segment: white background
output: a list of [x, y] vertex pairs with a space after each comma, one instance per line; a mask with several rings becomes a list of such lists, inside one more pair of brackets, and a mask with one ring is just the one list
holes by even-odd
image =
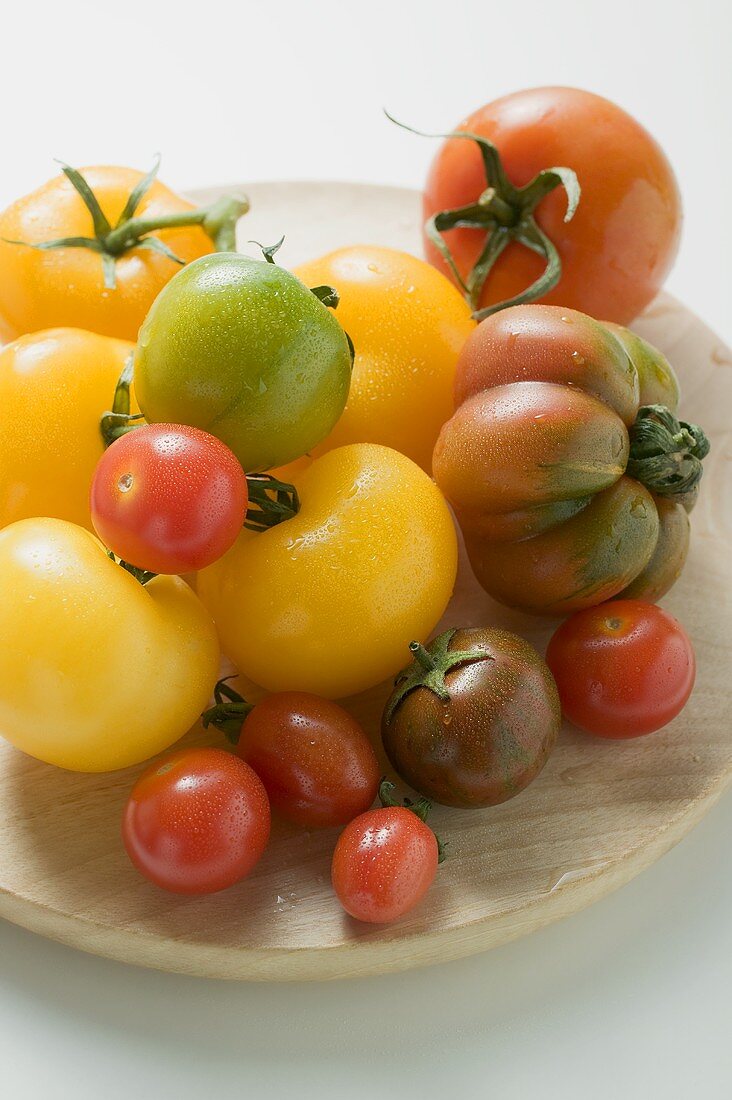
[[[239, 2], [110, 4], [95, 0], [14, 1], [5, 7], [0, 82], [3, 130], [0, 207], [51, 176], [54, 155], [77, 165], [110, 162], [146, 167], [159, 149], [164, 155], [162, 179], [179, 188], [207, 183], [284, 178], [340, 178], [419, 186], [434, 146], [393, 129], [380, 113], [381, 106], [423, 129], [448, 129], [471, 109], [509, 90], [545, 83], [575, 84], [607, 95], [638, 116], [664, 145], [679, 175], [686, 206], [685, 238], [669, 287], [731, 341], [728, 259], [732, 252], [730, 115], [732, 103], [730, 0], [503, 1], [413, 0]], [[727, 797], [682, 845], [620, 893], [562, 924], [484, 956], [416, 973], [324, 986], [233, 986], [141, 971], [75, 953], [0, 922], [0, 1092], [9, 1098], [198, 1097], [202, 1091], [247, 1095], [426, 1097], [452, 1096], [728, 1098], [732, 1093], [731, 990], [732, 980], [732, 876], [729, 855], [732, 797]]]

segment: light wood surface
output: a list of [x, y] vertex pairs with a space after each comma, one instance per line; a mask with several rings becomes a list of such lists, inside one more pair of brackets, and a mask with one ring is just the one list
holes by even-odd
[[[684, 713], [662, 732], [631, 742], [594, 741], [566, 727], [542, 776], [520, 796], [496, 809], [481, 811], [434, 810], [434, 825], [451, 846], [428, 898], [415, 912], [391, 928], [379, 929], [352, 921], [340, 909], [329, 887], [330, 856], [337, 834], [333, 831], [305, 833], [277, 824], [266, 856], [249, 879], [220, 895], [191, 900], [165, 894], [142, 880], [128, 862], [118, 837], [122, 806], [139, 768], [103, 776], [77, 775], [42, 765], [0, 742], [0, 916], [78, 948], [129, 962], [186, 973], [236, 979], [327, 979], [402, 969], [468, 955], [512, 939], [579, 910], [631, 879], [683, 837], [717, 800], [732, 773], [732, 700], [730, 579], [732, 575], [732, 443], [728, 427], [732, 409], [732, 354], [706, 326], [678, 303], [663, 295], [637, 324], [637, 330], [666, 352], [682, 378], [682, 416], [701, 423], [712, 440], [700, 501], [692, 516], [692, 547], [686, 571], [662, 604], [682, 620], [694, 643], [699, 667], [696, 689]], [[343, 244], [373, 242], [420, 252], [418, 194], [397, 188], [328, 183], [262, 183], [247, 188], [254, 209], [241, 225], [241, 247], [252, 237], [269, 244], [287, 234], [279, 260], [289, 266]], [[553, 624], [502, 609], [481, 591], [462, 561], [457, 589], [443, 625], [496, 624], [518, 631], [543, 649]], [[376, 739], [387, 684], [348, 703]], [[199, 730], [188, 735], [191, 742], [211, 740]], [[206, 199], [226, 189], [215, 188], [195, 195]]]

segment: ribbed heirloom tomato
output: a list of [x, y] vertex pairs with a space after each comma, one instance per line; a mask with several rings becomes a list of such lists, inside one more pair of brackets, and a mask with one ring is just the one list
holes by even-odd
[[578, 312], [554, 306], [524, 305], [508, 308], [484, 320], [468, 340], [460, 356], [456, 376], [456, 410], [439, 435], [433, 462], [436, 480], [456, 510], [474, 573], [487, 592], [506, 605], [559, 616], [625, 593], [653, 600], [669, 589], [679, 575], [686, 556], [689, 534], [686, 510], [693, 503], [709, 444], [701, 430], [674, 417], [678, 387], [668, 362], [649, 345], [628, 333], [621, 334]]
[[101, 458], [94, 475], [91, 490], [91, 510], [95, 530], [107, 547], [123, 560], [148, 572], [172, 574], [197, 571], [217, 560], [231, 547], [245, 522], [248, 496], [246, 478], [234, 454], [216, 437], [186, 425], [144, 425], [117, 439]]
[[[555, 245], [562, 272], [557, 284], [531, 299], [565, 306], [626, 325], [657, 295], [674, 261], [680, 237], [681, 207], [677, 182], [666, 156], [651, 135], [620, 107], [599, 96], [575, 88], [545, 87], [516, 92], [483, 106], [469, 116], [456, 128], [492, 142], [493, 152], [466, 138], [450, 138], [443, 144], [431, 167], [424, 191], [424, 215], [427, 220], [439, 215], [449, 250], [475, 308], [489, 308], [523, 294], [551, 265], [547, 239]], [[573, 169], [582, 192], [574, 216], [567, 222], [568, 197], [557, 184], [569, 182], [563, 169]], [[426, 255], [442, 272], [454, 274], [429, 234], [425, 238]], [[482, 268], [470, 282], [470, 274], [480, 257]]]
[[[133, 347], [127, 342], [72, 328], [57, 328], [24, 336], [0, 350], [0, 401], [3, 428], [0, 434], [0, 528], [20, 519], [41, 516], [65, 519], [90, 528], [89, 488], [96, 465], [105, 450], [99, 422], [103, 413], [110, 408], [116, 385]], [[132, 413], [137, 412], [132, 398]]]

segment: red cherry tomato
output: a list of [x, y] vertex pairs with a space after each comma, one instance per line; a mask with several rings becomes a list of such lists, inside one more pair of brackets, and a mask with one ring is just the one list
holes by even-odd
[[336, 703], [305, 692], [284, 692], [268, 696], [253, 709], [244, 722], [237, 748], [237, 753], [252, 766], [263, 782], [274, 808], [290, 820], [307, 827], [343, 825], [367, 809], [376, 797], [380, 774], [377, 757], [364, 731], [351, 715]]
[[692, 691], [695, 677], [695, 658], [690, 640], [678, 622], [658, 606], [632, 599], [613, 601], [580, 611], [566, 620], [553, 635], [545, 657], [556, 681], [564, 714], [575, 725], [587, 732], [610, 738], [627, 738], [649, 733], [667, 724], [682, 710]]
[[132, 790], [124, 812], [122, 828], [123, 841], [131, 860], [144, 876], [161, 888], [180, 894], [208, 894], [227, 888], [246, 876], [258, 861], [267, 845], [270, 829], [270, 808], [264, 787], [251, 767], [231, 753], [213, 748], [180, 750], [157, 762], [143, 773]]
[[388, 923], [398, 919], [417, 905], [433, 882], [438, 864], [438, 843], [432, 830], [411, 810], [396, 806], [372, 810], [357, 817], [345, 828], [337, 843], [332, 860], [332, 882], [336, 894], [345, 911], [359, 920], [371, 923]]
[[[542, 198], [536, 208], [536, 222], [555, 245], [562, 261], [561, 281], [539, 301], [573, 308], [600, 319], [627, 324], [656, 296], [673, 264], [680, 240], [681, 202], [675, 175], [660, 146], [639, 123], [614, 103], [588, 92], [567, 87], [543, 87], [507, 95], [476, 110], [458, 127], [490, 140], [498, 150], [508, 179], [517, 187], [525, 186], [544, 169], [563, 167], [574, 169], [581, 187], [581, 199], [572, 220], [564, 222], [568, 199], [561, 186]], [[449, 139], [441, 146], [429, 172], [424, 195], [424, 217], [476, 203], [487, 187], [486, 176], [477, 144], [467, 139]], [[487, 278], [478, 305], [485, 307], [521, 294], [541, 273], [547, 261], [513, 240], [501, 255]], [[486, 241], [485, 229], [454, 228], [444, 235], [463, 280], [473, 267]], [[426, 257], [440, 270], [453, 277], [436, 247], [425, 239]]]
[[116, 440], [99, 460], [91, 486], [91, 511], [94, 528], [103, 542], [121, 559], [139, 568], [155, 573], [172, 574], [196, 571], [216, 562], [233, 544], [244, 523], [248, 500], [246, 477], [234, 454], [217, 438], [195, 427], [165, 424], [141, 426]]

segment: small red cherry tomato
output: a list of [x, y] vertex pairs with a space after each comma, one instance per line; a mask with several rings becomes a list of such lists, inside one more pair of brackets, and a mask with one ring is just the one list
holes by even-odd
[[246, 477], [235, 455], [217, 438], [197, 428], [182, 425], [158, 424], [141, 426], [116, 440], [100, 459], [91, 486], [91, 511], [94, 528], [105, 545], [124, 561], [152, 573], [174, 574], [196, 571], [216, 562], [233, 544], [244, 523], [248, 500]]
[[434, 880], [439, 858], [437, 839], [432, 831], [412, 810], [397, 806], [388, 806], [364, 813], [349, 823], [338, 840], [332, 860], [332, 883], [336, 894], [345, 911], [359, 920], [371, 923], [389, 923], [399, 918], [415, 907], [425, 894]]
[[546, 660], [556, 680], [564, 715], [576, 726], [590, 733], [609, 738], [628, 738], [650, 733], [667, 724], [682, 710], [692, 691], [695, 677], [695, 657], [690, 639], [677, 621], [658, 606], [638, 600], [613, 601], [580, 611], [566, 620], [554, 634], [547, 649]]
[[373, 748], [364, 731], [352, 716], [336, 703], [306, 692], [284, 692], [270, 695], [254, 707], [243, 724], [236, 752], [257, 771], [267, 791], [273, 807], [289, 820], [307, 827], [343, 825], [367, 809], [375, 800], [380, 778], [379, 764]]
[[245, 877], [259, 860], [267, 845], [270, 829], [270, 809], [265, 789], [254, 771], [232, 753], [212, 748], [178, 750], [143, 772], [132, 790], [123, 815], [122, 836], [128, 855], [140, 872], [154, 884], [169, 891], [182, 894], [208, 894], [227, 888]]

